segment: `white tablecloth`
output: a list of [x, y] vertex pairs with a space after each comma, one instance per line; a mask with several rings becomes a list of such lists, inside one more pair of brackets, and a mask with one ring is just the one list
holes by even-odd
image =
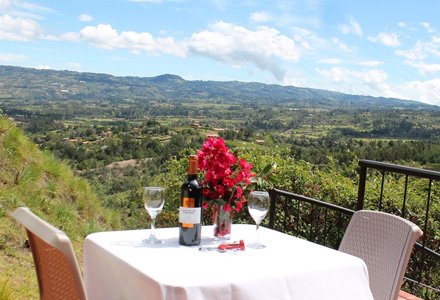
[[[292, 299], [317, 300], [327, 299], [352, 300], [373, 299], [368, 282], [368, 272], [365, 264], [361, 259], [306, 241], [275, 231], [260, 227], [260, 239], [268, 246], [264, 249], [254, 249], [248, 248], [244, 251], [235, 251], [224, 253], [199, 251], [197, 247], [187, 247], [178, 245], [178, 228], [157, 229], [156, 235], [165, 242], [156, 246], [147, 246], [141, 241], [148, 236], [148, 230], [138, 230], [94, 233], [87, 237], [84, 244], [84, 274], [86, 289], [90, 299], [122, 299], [213, 300], [288, 300]], [[244, 239], [246, 244], [252, 242], [255, 236], [255, 226], [233, 224], [231, 241]], [[202, 245], [213, 244], [211, 226], [202, 228]]]

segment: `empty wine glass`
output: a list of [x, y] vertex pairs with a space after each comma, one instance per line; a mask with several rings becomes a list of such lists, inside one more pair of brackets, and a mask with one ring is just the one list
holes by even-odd
[[248, 247], [257, 249], [261, 249], [267, 247], [260, 242], [259, 235], [259, 226], [261, 222], [264, 218], [269, 210], [270, 204], [270, 198], [268, 192], [262, 191], [252, 191], [249, 196], [247, 203], [249, 212], [256, 224], [256, 239], [254, 243], [248, 245]]
[[149, 238], [144, 241], [148, 244], [160, 244], [162, 241], [158, 239], [155, 235], [155, 219], [162, 209], [165, 201], [165, 192], [163, 187], [145, 187], [143, 192], [143, 196], [144, 206], [151, 218], [151, 227], [150, 234]]

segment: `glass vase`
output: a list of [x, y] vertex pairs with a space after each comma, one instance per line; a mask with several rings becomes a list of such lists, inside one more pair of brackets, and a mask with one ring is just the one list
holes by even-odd
[[225, 211], [223, 207], [223, 205], [214, 205], [213, 210], [213, 216], [214, 234], [214, 238], [217, 240], [229, 240], [231, 236], [231, 232], [233, 215], [232, 211]]

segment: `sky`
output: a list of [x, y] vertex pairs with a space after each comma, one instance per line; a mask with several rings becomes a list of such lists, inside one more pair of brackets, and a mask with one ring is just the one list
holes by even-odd
[[269, 1], [243, 0], [60, 0], [42, 1], [0, 0], [0, 64], [35, 68], [112, 74], [118, 76], [150, 77], [165, 74], [176, 74], [187, 80], [244, 81], [323, 89], [352, 94], [391, 97], [415, 100], [440, 106], [440, 0], [273, 0]]

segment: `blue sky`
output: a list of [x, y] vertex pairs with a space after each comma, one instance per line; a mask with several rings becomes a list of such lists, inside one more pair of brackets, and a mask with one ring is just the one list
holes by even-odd
[[150, 77], [167, 73], [179, 75], [188, 80], [226, 80], [251, 81], [325, 89], [354, 94], [393, 97], [440, 105], [440, 0], [371, 0], [367, 1], [331, 0], [277, 0], [267, 1], [245, 0], [104, 0], [38, 1], [0, 0], [0, 64], [49, 69], [105, 73], [121, 76]]

